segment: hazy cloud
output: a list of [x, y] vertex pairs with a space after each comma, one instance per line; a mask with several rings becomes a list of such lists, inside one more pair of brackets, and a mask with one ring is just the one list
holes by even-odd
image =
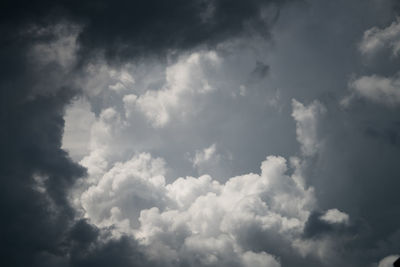
[[372, 54], [382, 49], [389, 48], [394, 56], [398, 56], [400, 49], [400, 21], [398, 17], [392, 24], [385, 28], [374, 27], [364, 32], [363, 38], [360, 44], [360, 49], [363, 54]]

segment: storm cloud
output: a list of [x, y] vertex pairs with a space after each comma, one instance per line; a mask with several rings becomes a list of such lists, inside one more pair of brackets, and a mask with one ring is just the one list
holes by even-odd
[[391, 266], [400, 253], [399, 178], [400, 137], [399, 106], [399, 8], [395, 0], [316, 1], [240, 0], [102, 1], [4, 1], [0, 4], [0, 57], [1, 125], [0, 202], [2, 212], [1, 229], [1, 266], [274, 266]]

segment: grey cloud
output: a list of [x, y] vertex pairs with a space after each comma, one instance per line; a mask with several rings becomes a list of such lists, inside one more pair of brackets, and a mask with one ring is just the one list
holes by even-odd
[[[68, 198], [69, 191], [78, 178], [85, 176], [85, 169], [72, 161], [61, 147], [64, 124], [64, 109], [80, 92], [73, 82], [80, 70], [86, 66], [81, 64], [99, 52], [112, 62], [135, 56], [162, 55], [167, 51], [175, 51], [203, 45], [214, 45], [229, 38], [245, 33], [247, 28], [258, 29], [268, 27], [272, 22], [265, 14], [267, 5], [274, 2], [279, 6], [281, 1], [253, 1], [245, 3], [240, 1], [176, 1], [172, 3], [163, 1], [138, 1], [134, 2], [98, 1], [83, 2], [79, 1], [27, 1], [16, 3], [12, 1], [3, 1], [0, 5], [2, 15], [0, 19], [1, 41], [1, 81], [1, 128], [0, 132], [1, 146], [1, 209], [3, 213], [1, 223], [1, 266], [100, 266], [104, 265], [127, 266], [145, 266], [150, 264], [134, 240], [125, 237], [111, 241], [101, 242], [98, 230], [83, 222], [75, 222], [77, 213], [70, 205]], [[60, 32], [56, 25], [69, 25]]]
[[[256, 0], [246, 1], [230, 1], [220, 0], [216, 1], [200, 0], [188, 1], [176, 0], [172, 2], [158, 1], [107, 1], [87, 1], [83, 3], [79, 1], [39, 1], [32, 3], [28, 1], [17, 5], [11, 1], [6, 1], [1, 5], [4, 15], [2, 19], [5, 23], [20, 25], [26, 23], [32, 23], [47, 24], [62, 19], [69, 20], [84, 26], [78, 40], [81, 45], [80, 55], [86, 58], [90, 54], [101, 52], [109, 59], [126, 60], [126, 57], [161, 55], [167, 51], [171, 51], [195, 47], [200, 45], [213, 46], [226, 39], [250, 32], [268, 36], [270, 31], [266, 30], [278, 16], [280, 6], [288, 1], [269, 0], [265, 1]], [[19, 9], [21, 4], [25, 6], [24, 10]]]
[[[232, 154], [232, 160], [219, 184], [225, 185], [226, 177], [257, 171], [259, 162], [268, 154], [291, 155], [301, 152], [295, 142], [295, 123], [291, 118], [291, 99], [295, 98], [304, 103], [313, 103], [315, 98], [327, 109], [315, 135], [312, 127], [304, 126], [303, 134], [312, 129], [311, 147], [308, 162], [298, 162], [305, 186], [314, 188], [317, 206], [306, 210], [312, 215], [303, 217], [305, 233], [295, 242], [278, 234], [278, 226], [265, 229], [266, 222], [259, 219], [248, 222], [245, 215], [261, 215], [245, 207], [258, 207], [248, 198], [224, 225], [237, 237], [238, 244], [247, 251], [236, 253], [227, 235], [214, 236], [214, 227], [207, 228], [212, 234], [203, 239], [194, 234], [180, 251], [183, 259], [180, 263], [172, 261], [171, 266], [212, 265], [219, 256], [227, 266], [253, 265], [268, 259], [273, 266], [279, 261], [282, 266], [358, 266], [379, 263], [385, 256], [399, 254], [398, 177], [398, 102], [392, 94], [376, 98], [382, 77], [389, 77], [390, 93], [397, 87], [398, 58], [364, 58], [358, 49], [365, 31], [372, 28], [384, 29], [397, 19], [393, 1], [308, 1], [280, 10], [282, 1], [176, 1], [171, 4], [158, 1], [149, 2], [97, 1], [42, 1], [19, 3], [8, 1], [1, 3], [1, 101], [1, 165], [1, 208], [5, 213], [0, 223], [2, 236], [1, 263], [5, 266], [98, 266], [105, 265], [128, 266], [155, 266], [148, 249], [123, 233], [116, 238], [114, 233], [126, 226], [119, 212], [128, 210], [137, 217], [141, 205], [148, 211], [141, 217], [150, 230], [160, 227], [163, 231], [149, 238], [153, 252], [162, 251], [156, 244], [164, 243], [176, 249], [183, 236], [190, 235], [186, 227], [171, 229], [170, 219], [180, 217], [171, 215], [158, 201], [164, 187], [155, 188], [135, 177], [121, 173], [118, 177], [127, 182], [121, 189], [121, 203], [108, 196], [99, 199], [110, 211], [115, 206], [121, 206], [110, 213], [99, 214], [99, 221], [112, 216], [101, 229], [87, 221], [77, 221], [81, 212], [69, 203], [68, 197], [72, 186], [93, 183], [117, 161], [126, 161], [128, 154], [148, 150], [156, 156], [163, 156], [178, 175], [163, 172], [169, 185], [175, 182], [167, 180], [192, 171], [192, 163], [184, 157], [215, 143], [218, 149]], [[218, 75], [232, 80], [222, 86], [217, 77], [211, 82], [219, 88], [212, 94], [191, 101], [198, 105], [200, 111], [185, 121], [171, 120], [171, 124], [156, 132], [143, 118], [134, 117], [129, 127], [125, 125], [123, 96], [125, 91], [139, 95], [162, 88], [164, 78], [142, 79], [133, 75], [134, 81], [118, 76], [95, 81], [89, 88], [106, 87], [109, 91], [91, 95], [85, 91], [96, 116], [97, 145], [112, 146], [113, 162], [103, 162], [99, 154], [90, 163], [89, 174], [98, 173], [85, 180], [85, 170], [71, 160], [61, 148], [64, 109], [80, 92], [81, 80], [91, 65], [102, 61], [101, 54], [106, 58], [106, 66], [117, 70], [129, 60], [161, 55], [161, 66], [174, 64], [163, 61], [167, 53], [178, 62], [183, 49], [189, 54], [199, 47], [205, 51], [213, 47], [227, 61]], [[176, 205], [187, 205], [199, 197], [199, 205], [214, 204], [212, 180], [205, 176], [196, 180], [187, 178], [178, 180], [194, 192], [175, 196]], [[360, 92], [372, 87], [371, 97], [353, 102], [344, 110], [338, 101], [348, 94], [348, 85], [352, 72], [359, 77], [380, 78], [365, 84]], [[297, 197], [292, 183], [284, 184], [286, 178], [295, 176], [294, 169], [290, 168], [275, 190], [259, 198], [271, 207], [262, 207], [262, 211], [273, 209], [283, 203], [298, 203], [275, 200], [283, 196]], [[273, 46], [256, 46], [257, 39], [246, 38], [258, 30], [268, 37], [270, 24], [275, 22]], [[348, 225], [320, 219], [326, 212], [336, 208], [350, 216]], [[221, 43], [245, 36], [244, 42], [227, 52], [232, 44]], [[395, 103], [391, 109], [371, 103], [368, 99]], [[143, 188], [136, 200], [137, 206], [122, 205]], [[276, 96], [277, 107], [268, 104], [268, 96]], [[244, 52], [243, 43], [248, 45], [257, 52]], [[259, 75], [257, 82], [248, 82], [248, 76]], [[63, 24], [70, 25], [60, 30], [51, 26]], [[280, 255], [276, 261], [264, 252]], [[132, 95], [125, 102], [130, 105], [136, 100]], [[93, 200], [86, 208], [99, 208]], [[316, 146], [319, 137], [323, 138], [324, 146]], [[124, 141], [134, 139], [139, 141], [125, 145]], [[136, 86], [140, 88], [138, 93], [129, 91]], [[208, 217], [204, 209], [198, 216]], [[138, 115], [133, 108], [128, 116]], [[301, 134], [300, 141], [311, 135]], [[150, 206], [160, 206], [158, 212]], [[226, 56], [239, 51], [237, 56]], [[237, 225], [228, 224], [236, 219]], [[197, 249], [204, 253], [196, 256]], [[271, 218], [261, 213], [263, 219]]]

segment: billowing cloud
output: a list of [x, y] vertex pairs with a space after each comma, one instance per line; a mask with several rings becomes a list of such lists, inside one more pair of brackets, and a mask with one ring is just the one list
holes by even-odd
[[[164, 87], [156, 91], [147, 90], [145, 94], [138, 96], [136, 100], [130, 96], [125, 96], [124, 101], [128, 114], [131, 113], [132, 104], [135, 102], [137, 107], [146, 117], [154, 127], [163, 127], [169, 120], [173, 113], [178, 115], [184, 117], [188, 110], [195, 109], [195, 107], [187, 106], [187, 98], [197, 94], [203, 94], [215, 89], [208, 82], [204, 72], [205, 70], [210, 71], [217, 66], [220, 60], [215, 52], [207, 52], [205, 53], [195, 53], [171, 66], [166, 69], [166, 83]], [[194, 105], [195, 103], [190, 103]]]
[[[122, 266], [379, 266], [392, 264], [400, 244], [398, 182], [399, 135], [398, 111], [399, 9], [395, 1], [330, 0], [291, 1], [269, 0], [233, 1], [219, 0], [129, 1], [6, 1], [1, 2], [0, 94], [1, 150], [0, 173], [1, 237], [1, 266]], [[341, 103], [348, 104], [357, 97], [364, 99], [343, 110], [336, 101], [348, 92], [349, 86], [352, 94]]]
[[[226, 2], [180, 1], [166, 4], [162, 1], [152, 2], [135, 1], [131, 3], [110, 1], [90, 1], [85, 3], [74, 1], [24, 1], [16, 5], [12, 0], [1, 3], [1, 38], [2, 48], [0, 54], [2, 65], [0, 88], [2, 101], [1, 116], [2, 128], [1, 135], [2, 145], [1, 182], [1, 207], [5, 212], [1, 225], [2, 245], [1, 266], [99, 266], [103, 264], [117, 266], [137, 265], [144, 266], [148, 263], [133, 239], [123, 239], [107, 242], [94, 227], [83, 221], [79, 224], [81, 235], [70, 234], [79, 218], [68, 200], [69, 191], [86, 173], [84, 168], [71, 160], [68, 154], [61, 149], [64, 124], [64, 109], [81, 91], [85, 74], [96, 64], [97, 56], [104, 57], [116, 64], [108, 69], [114, 69], [118, 60], [136, 57], [163, 56], [200, 46], [213, 45], [244, 34], [247, 27], [254, 29], [268, 27], [272, 21], [265, 14], [270, 2], [255, 1], [244, 4], [239, 1], [233, 3], [240, 9], [227, 9]], [[98, 156], [85, 159], [81, 162], [90, 167], [89, 175], [102, 173], [107, 164], [104, 159], [107, 154], [100, 140], [107, 139], [112, 129], [106, 128], [102, 121], [119, 120], [113, 109], [107, 109], [100, 116], [100, 122], [94, 122], [93, 131], [97, 131], [99, 139], [90, 144], [89, 151], [96, 151]], [[117, 93], [130, 88], [136, 83], [127, 73], [111, 74], [117, 81], [108, 83], [109, 89]], [[69, 148], [79, 145], [77, 139], [64, 142]], [[90, 112], [79, 112], [69, 113], [68, 116], [77, 116]], [[68, 124], [67, 131], [81, 127], [76, 125]], [[87, 150], [83, 148], [73, 157], [80, 157]], [[86, 90], [85, 95], [94, 96], [98, 94]], [[93, 117], [89, 116], [87, 124], [91, 123]], [[98, 82], [91, 83], [95, 89]]]
[[380, 50], [384, 49], [388, 49], [392, 50], [392, 54], [397, 57], [400, 50], [400, 19], [398, 18], [392, 24], [385, 28], [374, 27], [364, 32], [363, 38], [360, 44], [360, 49], [363, 54], [373, 54]]
[[[281, 262], [289, 263], [295, 258], [312, 257], [323, 260], [329, 258], [335, 246], [327, 245], [317, 253], [311, 248], [321, 243], [334, 242], [326, 239], [311, 241], [304, 239], [309, 217], [318, 207], [314, 194], [314, 188], [306, 186], [304, 173], [307, 163], [297, 158], [293, 158], [289, 165], [283, 157], [269, 156], [262, 162], [260, 174], [250, 173], [233, 177], [222, 183], [208, 175], [197, 177], [180, 177], [167, 184], [165, 177], [168, 169], [164, 160], [152, 157], [149, 153], [141, 153], [124, 162], [118, 162], [93, 178], [90, 186], [81, 194], [80, 203], [85, 218], [100, 228], [111, 228], [114, 239], [127, 234], [136, 240], [145, 248], [144, 252], [152, 261], [161, 262], [170, 267], [182, 263], [199, 266], [251, 266], [263, 263], [269, 266], [280, 266]], [[293, 107], [298, 122], [306, 122], [316, 130], [320, 110], [325, 110], [315, 102], [308, 106], [296, 101]], [[321, 220], [334, 224], [347, 224], [349, 220], [348, 215], [333, 208], [322, 215]], [[215, 157], [216, 145], [214, 144], [196, 153], [193, 162], [196, 166], [205, 163]], [[254, 241], [255, 236], [261, 236], [264, 241]], [[297, 128], [306, 126], [298, 123]], [[312, 131], [313, 138], [318, 138]], [[317, 150], [315, 145], [313, 153]]]
[[311, 211], [315, 206], [312, 188], [306, 189], [299, 182], [300, 177], [286, 175], [288, 167], [284, 158], [271, 156], [261, 164], [261, 174], [248, 174], [230, 178], [224, 185], [207, 176], [179, 178], [170, 184], [165, 184], [163, 160], [151, 158], [149, 154], [141, 154], [124, 163], [118, 163], [100, 179], [98, 183], [82, 194], [82, 206], [88, 219], [99, 227], [114, 226], [117, 236], [122, 233], [134, 235], [146, 248], [150, 258], [174, 265], [177, 260], [203, 266], [214, 265], [224, 266], [232, 262], [241, 266], [249, 266], [253, 263], [265, 261], [266, 266], [279, 266], [278, 261], [279, 255], [271, 256], [266, 253], [248, 250], [247, 238], [254, 230], [261, 235], [274, 237], [274, 242], [284, 244], [300, 238], [305, 224]]

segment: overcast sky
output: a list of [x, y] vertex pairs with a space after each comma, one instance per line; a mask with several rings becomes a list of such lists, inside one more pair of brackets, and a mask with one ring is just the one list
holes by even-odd
[[3, 1], [0, 5], [0, 79], [1, 105], [0, 150], [1, 266], [64, 267], [114, 266], [229, 267], [353, 266], [390, 267], [400, 254], [400, 4], [395, 0], [247, 0], [55, 1]]

